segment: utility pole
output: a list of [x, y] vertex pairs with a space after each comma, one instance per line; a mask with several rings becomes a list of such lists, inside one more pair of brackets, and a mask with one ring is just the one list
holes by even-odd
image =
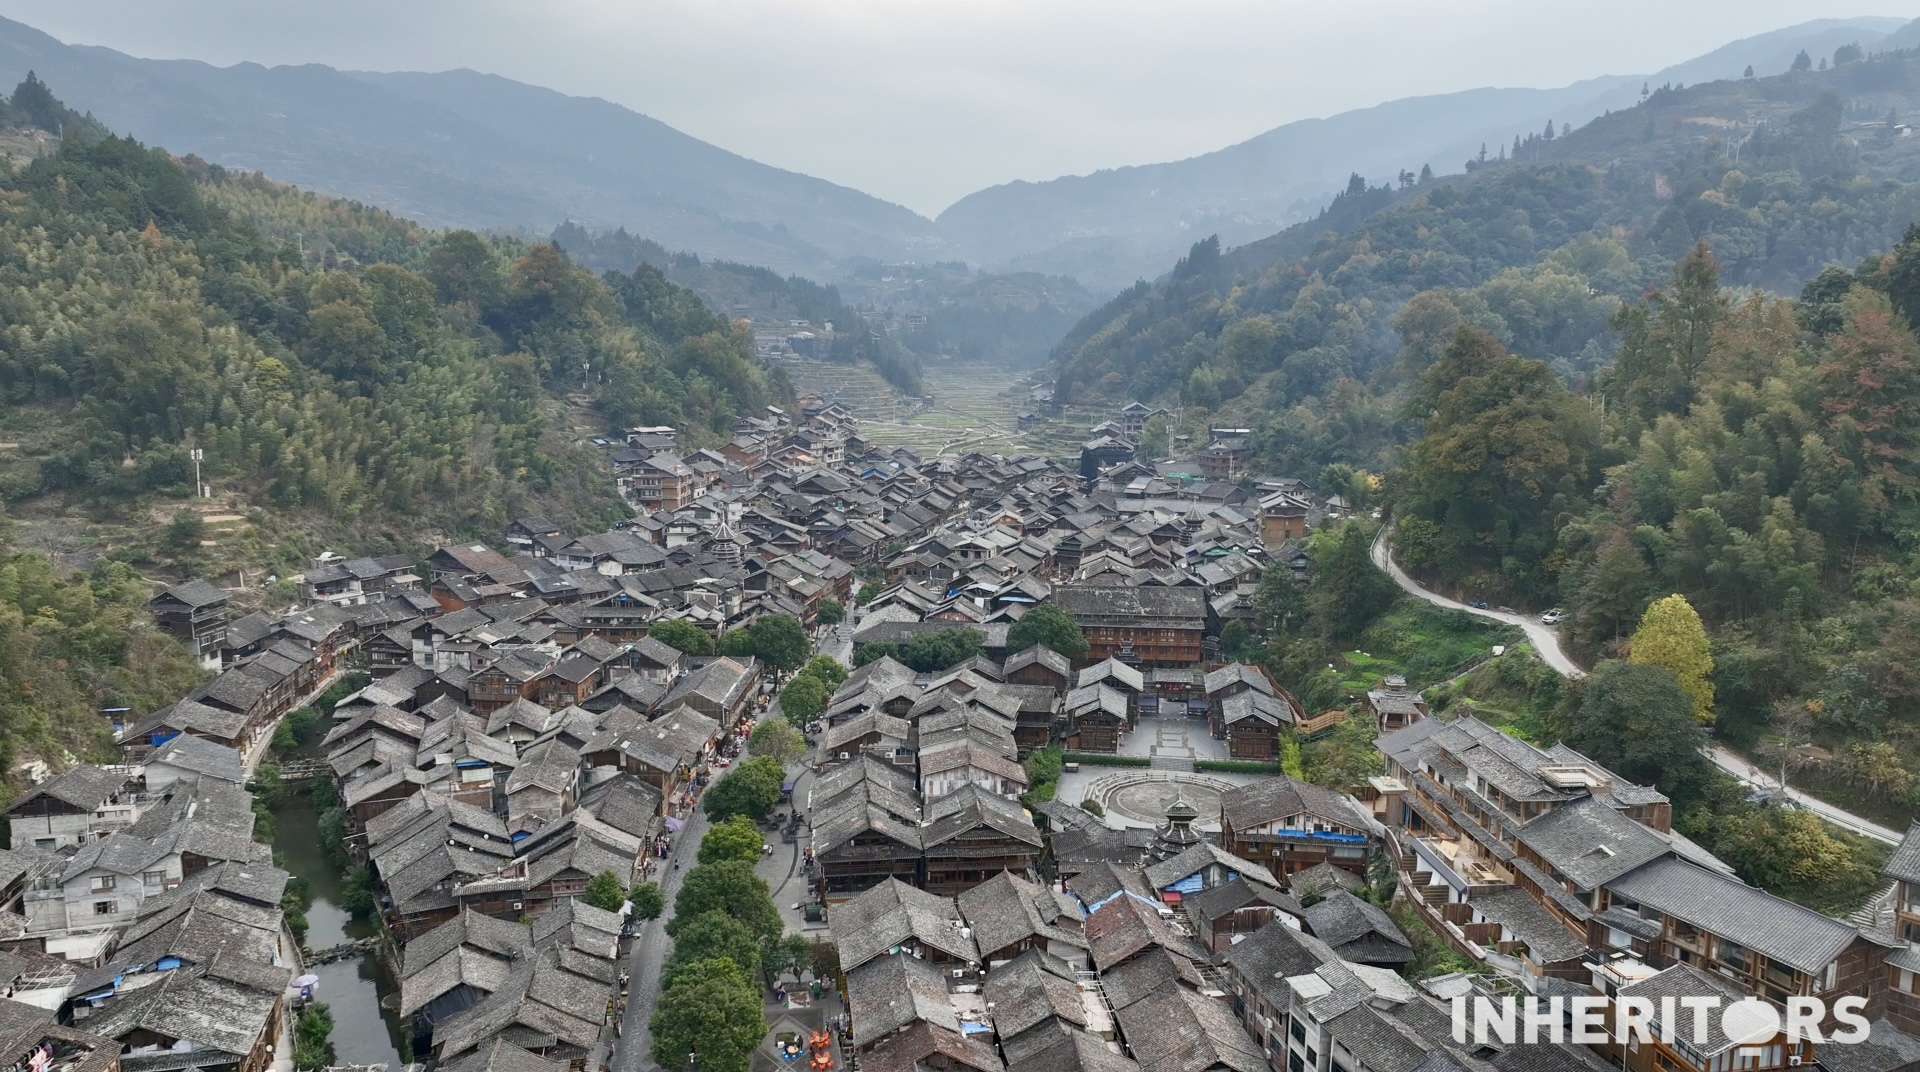
[[201, 481], [201, 463], [203, 459], [203, 449], [195, 447], [190, 450], [191, 459], [194, 464], [196, 497], [206, 497], [204, 486]]

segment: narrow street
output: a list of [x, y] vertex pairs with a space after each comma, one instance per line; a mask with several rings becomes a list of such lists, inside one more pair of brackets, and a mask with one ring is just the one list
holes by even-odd
[[[1473, 607], [1418, 586], [1393, 560], [1384, 526], [1372, 547], [1373, 561], [1403, 590], [1436, 605], [1512, 624], [1522, 629], [1544, 663], [1563, 676], [1571, 678], [1584, 677], [1587, 673], [1570, 659], [1561, 648], [1557, 632], [1532, 617]], [[1783, 791], [1787, 799], [1843, 829], [1889, 844], [1898, 844], [1902, 836], [1891, 829], [1826, 802], [1788, 785]], [[1709, 750], [1712, 761], [1722, 769], [1763, 789], [1781, 789], [1780, 779], [1762, 772], [1757, 764], [1716, 743]]]
[[[649, 1021], [660, 996], [660, 972], [674, 944], [664, 930], [685, 873], [697, 865], [698, 844], [710, 825], [698, 803], [675, 839], [669, 854], [656, 872], [668, 908], [660, 919], [643, 923], [632, 942], [628, 958], [630, 992], [625, 1016], [608, 1065], [611, 1072], [678, 1072], [658, 1066], [652, 1058]], [[774, 850], [755, 869], [767, 882], [773, 899], [791, 932], [824, 933], [823, 924], [806, 925], [799, 908], [809, 898], [807, 877], [800, 865], [805, 834], [791, 846], [774, 839]], [[823, 631], [815, 640], [814, 650], [850, 665], [855, 611], [849, 610], [849, 620]], [[804, 762], [789, 767], [789, 777], [796, 782], [792, 807], [802, 808], [813, 773]], [[777, 694], [760, 718], [783, 718]]]
[[629, 959], [630, 991], [625, 1018], [608, 1067], [615, 1072], [654, 1072], [660, 1067], [652, 1060], [649, 1021], [658, 999], [661, 969], [672, 948], [672, 940], [664, 931], [685, 873], [695, 865], [700, 840], [709, 824], [697, 804], [682, 830], [675, 836], [668, 858], [660, 862], [659, 881], [668, 908], [661, 918], [643, 923], [632, 943]]

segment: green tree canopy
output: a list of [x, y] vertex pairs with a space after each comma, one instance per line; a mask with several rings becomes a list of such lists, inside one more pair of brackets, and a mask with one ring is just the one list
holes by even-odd
[[1550, 565], [1563, 513], [1584, 508], [1601, 429], [1596, 410], [1573, 396], [1545, 364], [1510, 356], [1492, 335], [1463, 327], [1438, 363], [1423, 378], [1409, 409], [1426, 417], [1426, 434], [1410, 451], [1399, 498], [1404, 514], [1431, 522], [1438, 528], [1432, 558], [1458, 575], [1477, 567], [1491, 570], [1517, 594], [1538, 599], [1553, 591], [1555, 579]]
[[703, 1072], [748, 1072], [751, 1056], [768, 1031], [760, 994], [750, 975], [729, 959], [716, 959], [684, 965], [676, 977], [676, 985], [663, 992], [649, 1024], [653, 1036], [652, 1057], [661, 1068], [678, 1069], [686, 1066], [691, 1055]]
[[608, 912], [617, 912], [626, 903], [626, 890], [619, 875], [610, 870], [599, 872], [592, 878], [581, 898], [585, 903]]
[[1336, 535], [1328, 534], [1315, 544], [1315, 562], [1307, 596], [1307, 603], [1320, 630], [1331, 639], [1342, 641], [1355, 637], [1395, 600], [1397, 592], [1391, 580], [1374, 565], [1371, 558], [1371, 537], [1358, 522], [1349, 522]]
[[1695, 719], [1704, 724], [1713, 720], [1714, 689], [1711, 677], [1714, 667], [1709, 639], [1699, 616], [1684, 596], [1674, 594], [1656, 601], [1648, 608], [1632, 638], [1629, 662], [1635, 665], [1659, 667], [1671, 673], [1690, 700]]
[[782, 933], [784, 926], [779, 913], [772, 901], [767, 883], [755, 874], [755, 864], [745, 861], [729, 860], [698, 866], [688, 873], [675, 900], [674, 917], [667, 925], [668, 934], [676, 935], [685, 922], [708, 912], [718, 912], [745, 923], [762, 944], [771, 942]]
[[745, 629], [729, 633], [722, 643], [726, 654], [752, 656], [783, 672], [792, 672], [802, 665], [811, 651], [811, 644], [800, 622], [788, 615], [768, 615], [758, 619]]
[[673, 952], [662, 968], [662, 988], [672, 989], [688, 967], [707, 960], [724, 959], [732, 961], [750, 978], [758, 975], [761, 969], [762, 952], [759, 938], [747, 924], [722, 912], [709, 911], [686, 921], [675, 929]]
[[657, 623], [650, 629], [649, 636], [688, 655], [710, 655], [714, 653], [714, 645], [711, 637], [697, 626], [685, 620], [668, 620]]
[[825, 625], [836, 625], [844, 621], [847, 613], [845, 604], [834, 600], [828, 600], [821, 603], [816, 612], [818, 622]]
[[1567, 743], [1632, 782], [1654, 785], [1680, 806], [1701, 796], [1712, 766], [1705, 753], [1708, 738], [1694, 717], [1693, 703], [1670, 672], [1661, 667], [1609, 661], [1601, 664], [1590, 677], [1567, 692], [1561, 714]]
[[1016, 654], [1038, 645], [1042, 645], [1073, 660], [1084, 659], [1088, 653], [1089, 647], [1077, 622], [1061, 608], [1052, 604], [1041, 604], [1028, 611], [1008, 632], [1007, 649], [1010, 654]]
[[652, 881], [635, 885], [629, 893], [629, 897], [632, 902], [634, 915], [643, 921], [657, 919], [665, 909], [665, 896], [658, 883]]
[[756, 823], [745, 815], [736, 816], [713, 824], [701, 839], [697, 861], [703, 865], [729, 860], [758, 861], [763, 853], [764, 840]]
[[779, 804], [785, 780], [784, 767], [779, 761], [766, 755], [748, 759], [727, 773], [707, 789], [703, 799], [703, 807], [709, 818], [717, 822], [743, 814], [755, 822], [763, 818]]
[[748, 739], [748, 752], [755, 756], [768, 756], [780, 761], [783, 765], [797, 763], [806, 756], [809, 746], [803, 734], [788, 719], [766, 719], [756, 725]]
[[816, 717], [825, 707], [831, 696], [831, 690], [820, 678], [809, 674], [802, 674], [794, 677], [781, 692], [780, 700], [783, 713], [795, 724], [803, 725]]
[[829, 691], [836, 690], [849, 676], [849, 670], [836, 659], [829, 655], [822, 654], [811, 657], [799, 673], [818, 678], [828, 687]]

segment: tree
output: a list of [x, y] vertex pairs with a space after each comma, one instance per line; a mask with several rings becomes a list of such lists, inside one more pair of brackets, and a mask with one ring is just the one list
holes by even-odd
[[1856, 62], [1864, 58], [1864, 51], [1861, 45], [1856, 42], [1840, 46], [1834, 51], [1832, 64], [1835, 68], [1845, 63]]
[[1359, 522], [1348, 522], [1336, 536], [1329, 536], [1317, 554], [1307, 599], [1314, 620], [1322, 633], [1337, 642], [1357, 636], [1395, 600], [1397, 591], [1391, 580], [1373, 564], [1371, 557], [1371, 539]]
[[836, 690], [849, 677], [849, 670], [833, 656], [822, 654], [813, 656], [800, 671], [801, 675], [815, 677], [828, 687], [829, 691]]
[[833, 982], [837, 987], [837, 980], [840, 973], [838, 950], [833, 942], [824, 940], [815, 940], [810, 951], [810, 969], [816, 979]]
[[1253, 602], [1255, 621], [1263, 635], [1269, 639], [1277, 639], [1288, 635], [1306, 620], [1306, 592], [1295, 576], [1293, 569], [1284, 563], [1274, 562], [1266, 569], [1255, 592]]
[[722, 646], [726, 654], [750, 656], [760, 659], [780, 671], [791, 672], [802, 666], [811, 651], [811, 644], [803, 628], [796, 619], [788, 615], [768, 615], [758, 619], [745, 629], [728, 634]]
[[1007, 649], [1010, 654], [1016, 654], [1037, 646], [1044, 646], [1072, 660], [1079, 660], [1087, 655], [1089, 648], [1079, 624], [1066, 612], [1056, 605], [1042, 604], [1030, 610], [1008, 630]]
[[704, 809], [709, 818], [717, 822], [739, 815], [744, 815], [757, 822], [771, 812], [780, 801], [785, 779], [784, 765], [771, 757], [761, 756], [749, 759], [730, 771], [707, 790], [704, 799]]
[[1139, 446], [1139, 454], [1146, 459], [1155, 460], [1168, 457], [1170, 445], [1170, 433], [1167, 419], [1163, 416], [1155, 416], [1148, 421], [1143, 429]]
[[[1885, 295], [1857, 287], [1842, 301], [1841, 330], [1832, 338], [1828, 358], [1817, 369], [1830, 439], [1860, 476], [1856, 486], [1867, 508], [1879, 512], [1920, 499], [1920, 343]], [[1920, 309], [1908, 309], [1910, 318]]]
[[814, 942], [799, 934], [786, 934], [773, 943], [765, 953], [764, 966], [770, 978], [776, 979], [783, 974], [792, 974], [797, 982], [801, 976], [812, 964]]
[[1714, 696], [1711, 676], [1714, 668], [1710, 643], [1700, 617], [1683, 595], [1675, 594], [1656, 601], [1648, 608], [1631, 640], [1629, 662], [1635, 665], [1661, 667], [1672, 675], [1689, 698], [1695, 719], [1702, 724], [1712, 722]]
[[883, 650], [914, 670], [929, 673], [938, 673], [977, 655], [982, 647], [981, 633], [973, 628], [956, 627], [920, 633], [898, 648], [898, 653]]
[[681, 972], [693, 964], [716, 959], [730, 960], [751, 978], [761, 972], [762, 952], [759, 939], [748, 925], [722, 912], [705, 912], [685, 922], [675, 931], [673, 952], [662, 968], [662, 988], [672, 988]]
[[1322, 787], [1344, 792], [1382, 771], [1382, 761], [1379, 751], [1373, 744], [1376, 728], [1372, 720], [1351, 711], [1332, 733], [1308, 745], [1307, 768], [1308, 780]]
[[780, 701], [783, 713], [793, 724], [803, 726], [814, 719], [823, 710], [830, 699], [832, 692], [819, 677], [807, 674], [795, 676], [781, 692]]
[[748, 740], [748, 751], [750, 755], [771, 757], [786, 765], [798, 762], [806, 756], [810, 746], [802, 733], [792, 722], [785, 719], [767, 719], [756, 725]]
[[329, 1008], [325, 1003], [314, 1003], [301, 1010], [295, 1022], [293, 1059], [295, 1068], [301, 1072], [333, 1066], [337, 1057], [329, 1036], [335, 1024]]
[[1748, 806], [1715, 815], [1717, 822], [1709, 843], [1712, 851], [1734, 867], [1744, 881], [1823, 911], [1839, 913], [1853, 910], [1879, 883], [1873, 869], [1860, 861], [1846, 843], [1833, 835], [1814, 813], [1797, 809]]
[[581, 897], [582, 901], [594, 907], [610, 912], [618, 912], [626, 902], [626, 890], [619, 876], [613, 870], [605, 870], [593, 877]]
[[650, 920], [657, 919], [665, 909], [665, 898], [662, 890], [657, 882], [645, 882], [633, 887], [629, 894], [633, 907], [633, 915], [642, 920]]
[[1710, 356], [1715, 330], [1726, 318], [1732, 306], [1720, 286], [1721, 267], [1705, 242], [1697, 242], [1677, 264], [1668, 287], [1651, 291], [1643, 304], [1622, 306], [1612, 323], [1621, 336], [1620, 357], [1603, 384], [1605, 393], [1650, 424], [1661, 413], [1685, 414], [1694, 403], [1695, 386]]
[[877, 582], [868, 581], [862, 584], [856, 594], [855, 602], [859, 606], [864, 607], [871, 603], [881, 592], [884, 586]]
[[1750, 64], [1745, 67], [1743, 74], [1743, 78], [1747, 79], [1751, 79], [1755, 77], [1754, 68]]
[[653, 1060], [662, 1068], [680, 1069], [693, 1059], [704, 1072], [747, 1072], [751, 1056], [768, 1031], [761, 997], [750, 976], [730, 960], [718, 959], [685, 965], [676, 977], [676, 985], [663, 992], [650, 1022]]
[[708, 912], [719, 912], [745, 923], [763, 943], [772, 941], [785, 929], [779, 913], [772, 901], [767, 883], [756, 875], [754, 863], [730, 860], [696, 867], [688, 873], [675, 900], [675, 915], [666, 928], [670, 935], [676, 935], [685, 922]]
[[723, 860], [744, 860], [751, 863], [759, 859], [765, 842], [760, 836], [760, 827], [744, 815], [737, 815], [730, 819], [713, 824], [700, 840], [700, 862], [704, 864], [716, 864]]
[[825, 625], [838, 625], [846, 619], [846, 608], [844, 604], [837, 601], [829, 600], [821, 604], [816, 613], [818, 622]]
[[1424, 185], [1432, 181], [1434, 177], [1430, 164], [1423, 164], [1419, 174], [1419, 184]]
[[434, 285], [441, 300], [448, 303], [469, 302], [483, 313], [496, 307], [503, 298], [503, 281], [499, 263], [488, 241], [470, 230], [448, 232], [427, 257], [425, 275]]
[[1692, 701], [1671, 672], [1659, 666], [1606, 661], [1588, 678], [1566, 690], [1560, 715], [1567, 744], [1633, 782], [1654, 785], [1673, 800], [1677, 808], [1700, 798], [1712, 769], [1704, 750], [1708, 742], [1702, 725], [1694, 718]]
[[[1510, 356], [1494, 337], [1476, 328], [1462, 327], [1439, 361], [1422, 378], [1408, 406], [1410, 415], [1426, 416], [1426, 435], [1411, 447], [1397, 496], [1403, 518], [1423, 518], [1438, 527], [1433, 557], [1458, 578], [1477, 567], [1489, 570], [1517, 594], [1532, 598], [1547, 598], [1559, 580], [1550, 564], [1565, 512], [1586, 508], [1602, 429], [1595, 408], [1570, 394], [1561, 379], [1544, 363]], [[1344, 553], [1356, 566], [1366, 558], [1363, 547]]]
[[206, 533], [206, 525], [203, 515], [191, 509], [182, 509], [174, 514], [164, 530], [164, 541], [167, 549], [177, 557], [197, 552]]
[[697, 626], [688, 621], [675, 619], [659, 622], [651, 627], [648, 636], [685, 654], [699, 656], [714, 654], [714, 645], [711, 637]]
[[1805, 72], [1811, 70], [1813, 65], [1811, 56], [1802, 48], [1796, 55], [1790, 65], [1789, 72], [1794, 73]]

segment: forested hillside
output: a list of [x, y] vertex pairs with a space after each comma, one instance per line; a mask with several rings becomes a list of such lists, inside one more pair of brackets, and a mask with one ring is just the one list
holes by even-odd
[[1331, 463], [1384, 468], [1412, 426], [1398, 420], [1398, 392], [1431, 363], [1461, 321], [1482, 325], [1518, 352], [1547, 362], [1575, 386], [1610, 361], [1618, 341], [1608, 321], [1618, 308], [1661, 280], [1696, 240], [1708, 240], [1734, 283], [1792, 292], [1830, 263], [1852, 263], [1891, 244], [1920, 210], [1920, 191], [1897, 180], [1918, 140], [1904, 137], [1885, 118], [1920, 110], [1920, 59], [1901, 54], [1826, 71], [1657, 90], [1641, 105], [1548, 140], [1539, 131], [1516, 132], [1522, 159], [1501, 161], [1506, 145], [1462, 178], [1413, 176], [1391, 189], [1356, 181], [1317, 219], [1230, 252], [1204, 240], [1160, 283], [1125, 293], [1078, 325], [1055, 352], [1061, 394], [1074, 401], [1149, 399], [1183, 402], [1196, 428], [1210, 417], [1255, 425], [1269, 465], [1309, 476]]
[[[1652, 89], [1644, 103], [1569, 133], [1521, 132], [1458, 181], [1420, 181], [1392, 190], [1356, 184], [1319, 219], [1236, 251], [1203, 241], [1161, 283], [1132, 290], [1078, 327], [1057, 354], [1062, 387], [1072, 399], [1177, 399], [1190, 430], [1221, 420], [1255, 425], [1264, 464], [1393, 511], [1402, 565], [1446, 590], [1537, 609], [1560, 604], [1574, 613], [1563, 635], [1589, 666], [1644, 655], [1632, 637], [1652, 603], [1677, 592], [1705, 624], [1713, 733], [1794, 769], [1801, 783], [1897, 823], [1920, 809], [1920, 634], [1920, 227], [1916, 140], [1904, 124], [1920, 101], [1920, 59], [1902, 54], [1771, 78]], [[1658, 687], [1612, 670], [1563, 706], [1551, 680], [1531, 710], [1548, 732], [1578, 734], [1582, 712], [1656, 703]], [[1327, 653], [1290, 643], [1274, 648], [1284, 677]]]
[[0, 384], [20, 448], [7, 457], [0, 495], [11, 501], [61, 495], [108, 512], [191, 491], [190, 448], [203, 449], [205, 478], [263, 508], [330, 521], [404, 519], [410, 531], [486, 532], [514, 513], [547, 508], [590, 524], [622, 514], [600, 460], [577, 446], [580, 415], [591, 432], [637, 422], [686, 424], [695, 440], [718, 441], [734, 417], [790, 395], [783, 378], [755, 361], [750, 340], [653, 269], [595, 277], [555, 247], [489, 240], [468, 232], [433, 233], [373, 209], [331, 200], [98, 133], [72, 130], [49, 153], [0, 171]]

